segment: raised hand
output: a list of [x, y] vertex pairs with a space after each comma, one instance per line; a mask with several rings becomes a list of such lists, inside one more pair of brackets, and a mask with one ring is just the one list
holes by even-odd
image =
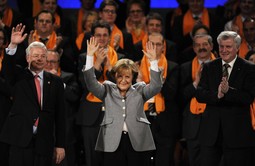
[[93, 56], [96, 51], [98, 50], [99, 46], [99, 45], [96, 40], [95, 37], [91, 37], [90, 40], [87, 40], [87, 56]]
[[21, 23], [19, 24], [15, 27], [12, 28], [11, 39], [10, 45], [9, 46], [13, 48], [17, 46], [18, 44], [22, 43], [27, 36], [26, 32], [25, 34], [23, 34], [25, 29], [25, 25], [22, 25]]
[[148, 41], [146, 44], [146, 51], [144, 50], [142, 50], [146, 57], [151, 61], [156, 60], [157, 59], [156, 50], [156, 46], [153, 45], [152, 42]]

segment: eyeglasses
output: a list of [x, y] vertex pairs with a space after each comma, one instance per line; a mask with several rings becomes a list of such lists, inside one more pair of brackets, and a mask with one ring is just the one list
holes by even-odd
[[52, 22], [51, 20], [47, 20], [39, 19], [38, 22], [42, 24], [44, 23], [49, 24], [53, 23]]
[[50, 64], [56, 64], [60, 61], [49, 60], [45, 61]]
[[139, 14], [143, 12], [143, 10], [132, 10], [128, 12], [131, 14], [139, 13], [137, 14]]
[[160, 47], [164, 44], [162, 43], [157, 43], [151, 42], [153, 46]]
[[104, 9], [103, 12], [109, 14], [116, 14], [116, 11], [114, 10]]

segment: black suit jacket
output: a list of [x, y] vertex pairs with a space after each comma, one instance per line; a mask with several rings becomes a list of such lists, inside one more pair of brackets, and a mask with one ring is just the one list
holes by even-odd
[[198, 101], [207, 104], [205, 111], [202, 116], [201, 124], [200, 128], [199, 139], [201, 144], [206, 146], [210, 146], [214, 145], [218, 137], [218, 133], [222, 131], [223, 135], [224, 143], [229, 147], [246, 147], [255, 145], [255, 135], [254, 131], [251, 126], [250, 107], [249, 107], [252, 102], [254, 98], [251, 93], [251, 89], [255, 86], [255, 78], [254, 68], [252, 64], [247, 61], [237, 57], [228, 81], [230, 87], [228, 91], [222, 99], [218, 99], [217, 96], [218, 87], [221, 81], [222, 77], [222, 62], [221, 58], [215, 60], [211, 62], [204, 65], [200, 82], [197, 91], [196, 97]]
[[40, 154], [45, 155], [52, 155], [54, 147], [65, 147], [65, 137], [66, 119], [65, 121], [66, 115], [64, 100], [64, 94], [63, 83], [60, 78], [44, 71], [43, 86], [43, 95], [42, 110], [37, 100], [36, 88], [33, 75], [28, 69], [16, 68], [15, 61], [15, 56], [5, 55], [2, 71], [5, 78], [12, 88], [13, 103], [8, 116], [2, 130], [0, 137], [1, 141], [16, 146], [23, 147], [27, 147], [31, 142], [33, 135], [33, 125], [37, 117], [39, 116], [39, 121], [37, 133], [35, 136], [35, 151]]
[[192, 73], [192, 61], [188, 62], [187, 62], [181, 65], [180, 70], [180, 105], [183, 112], [182, 127], [182, 133], [184, 138], [189, 139], [196, 138], [197, 134], [198, 135], [201, 118], [201, 115], [196, 115], [191, 113], [190, 110], [190, 102], [193, 97], [195, 97], [196, 91], [195, 87], [193, 86]]

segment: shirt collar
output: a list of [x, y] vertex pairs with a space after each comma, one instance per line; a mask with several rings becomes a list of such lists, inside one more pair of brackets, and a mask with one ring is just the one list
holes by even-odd
[[[233, 66], [237, 58], [237, 54], [236, 56], [232, 61], [227, 64], [229, 64], [232, 69], [233, 67]], [[222, 60], [222, 65], [226, 64], [226, 62]]]

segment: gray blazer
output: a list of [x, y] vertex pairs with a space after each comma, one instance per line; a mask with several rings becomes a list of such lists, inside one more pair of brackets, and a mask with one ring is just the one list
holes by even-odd
[[125, 121], [128, 129], [128, 133], [132, 146], [135, 151], [143, 151], [154, 150], [156, 149], [150, 128], [150, 122], [148, 121], [144, 112], [144, 103], [149, 99], [161, 91], [162, 83], [160, 76], [160, 72], [156, 72], [151, 70], [151, 79], [150, 84], [147, 85], [143, 82], [136, 83], [135, 85], [131, 86], [126, 94], [126, 97], [121, 96], [116, 84], [109, 81], [105, 81], [102, 85], [97, 81], [94, 72], [94, 68], [92, 68], [84, 72], [84, 77], [88, 90], [94, 94], [97, 97], [103, 101], [105, 108], [105, 116], [103, 122], [102, 122], [95, 149], [99, 151], [110, 152], [114, 152], [118, 148], [121, 138], [124, 122]]

